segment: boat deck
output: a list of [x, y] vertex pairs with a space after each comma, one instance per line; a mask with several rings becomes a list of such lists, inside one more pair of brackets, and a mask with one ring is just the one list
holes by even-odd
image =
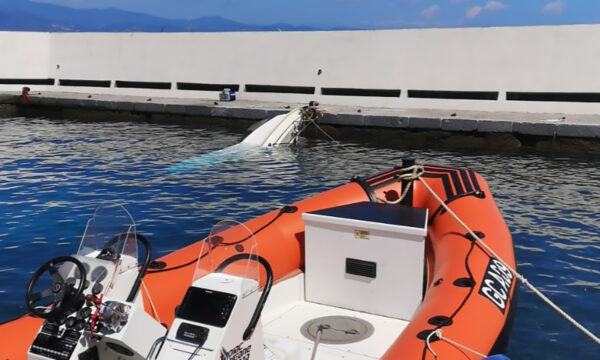
[[329, 344], [321, 342], [318, 346], [315, 358], [320, 360], [329, 359], [361, 360], [366, 359], [377, 359], [381, 357], [407, 325], [407, 321], [381, 316], [325, 305], [308, 302], [304, 301], [304, 275], [300, 273], [295, 276], [287, 279], [273, 286], [262, 316], [265, 344], [265, 358], [270, 360], [295, 359], [310, 359], [315, 342], [302, 334], [301, 329], [305, 323], [313, 319], [328, 316], [345, 316], [365, 320], [373, 326], [373, 333], [368, 337], [360, 341], [348, 344]]

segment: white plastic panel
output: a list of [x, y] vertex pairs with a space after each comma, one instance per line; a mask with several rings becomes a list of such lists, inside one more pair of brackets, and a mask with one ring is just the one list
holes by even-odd
[[[424, 242], [426, 234], [427, 210], [393, 205], [385, 205], [370, 203], [361, 203], [343, 206], [314, 213], [303, 213], [305, 224], [305, 297], [307, 301], [406, 320], [410, 320], [421, 302], [423, 290], [424, 254]], [[374, 269], [367, 267], [366, 276], [347, 273], [347, 258], [375, 264], [375, 273], [367, 274]]]

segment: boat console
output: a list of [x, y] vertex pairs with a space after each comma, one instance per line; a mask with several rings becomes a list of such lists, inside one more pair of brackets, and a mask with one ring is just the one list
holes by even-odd
[[[33, 275], [26, 292], [26, 303], [32, 314], [45, 319], [28, 352], [28, 360], [61, 359], [92, 360], [124, 356], [128, 359], [144, 359], [153, 342], [165, 333], [166, 329], [145, 312], [139, 292], [141, 281], [151, 257], [151, 249], [147, 240], [136, 233], [135, 224], [129, 213], [121, 205], [112, 204], [100, 206], [88, 222], [77, 253], [72, 256], [63, 256], [52, 259], [41, 266]], [[138, 271], [138, 242], [146, 248], [146, 259]], [[142, 335], [134, 330], [141, 328], [145, 331]]]
[[[217, 224], [203, 243], [191, 284], [176, 312], [176, 316], [169, 331], [145, 311], [139, 291], [141, 281], [150, 261], [151, 252], [149, 242], [135, 232], [135, 225], [129, 214], [121, 205], [100, 207], [88, 223], [76, 255], [53, 258], [45, 263], [34, 273], [27, 289], [27, 305], [33, 314], [45, 319], [28, 351], [28, 360], [92, 360], [115, 359], [139, 360], [144, 359], [211, 359], [232, 358], [264, 359], [264, 345], [260, 315], [272, 285], [273, 275], [270, 265], [258, 255], [256, 241], [252, 233], [243, 225], [234, 221], [223, 221]], [[138, 242], [146, 246], [146, 259], [138, 271]], [[267, 278], [263, 293], [259, 293], [261, 265]]]
[[[171, 359], [227, 359], [231, 358], [258, 359], [264, 358], [262, 327], [260, 323], [260, 315], [270, 289], [273, 277], [269, 264], [258, 256], [256, 242], [251, 232], [242, 224], [232, 221], [222, 221], [214, 227], [209, 237], [204, 241], [192, 282], [176, 312], [176, 317], [156, 358], [164, 360]], [[267, 278], [263, 293], [259, 295], [260, 274], [259, 263], [264, 267]]]

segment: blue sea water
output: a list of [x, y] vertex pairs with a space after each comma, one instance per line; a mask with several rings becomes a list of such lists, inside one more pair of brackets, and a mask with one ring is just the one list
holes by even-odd
[[[600, 334], [600, 160], [526, 154], [486, 154], [377, 146], [373, 143], [334, 143], [312, 140], [292, 148], [285, 147], [237, 154], [231, 157], [212, 156], [216, 161], [176, 171], [167, 171], [189, 159], [210, 159], [213, 152], [236, 144], [242, 135], [226, 128], [133, 122], [62, 120], [38, 118], [0, 119], [0, 323], [25, 312], [24, 291], [31, 274], [48, 258], [75, 253], [87, 220], [101, 202], [112, 201], [122, 203], [136, 219], [139, 232], [151, 241], [157, 257], [205, 237], [215, 223], [224, 218], [232, 218], [240, 222], [347, 182], [354, 175], [370, 175], [397, 165], [402, 157], [411, 156], [432, 164], [472, 168], [485, 177], [513, 235], [519, 271], [555, 302], [596, 334]], [[507, 354], [513, 359], [600, 359], [600, 347], [588, 339], [523, 287]]]

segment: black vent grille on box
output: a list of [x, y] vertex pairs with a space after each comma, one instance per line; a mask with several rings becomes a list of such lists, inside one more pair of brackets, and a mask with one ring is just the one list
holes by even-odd
[[346, 258], [346, 273], [348, 274], [362, 276], [370, 278], [376, 278], [376, 273], [377, 263], [373, 262], [350, 258]]

